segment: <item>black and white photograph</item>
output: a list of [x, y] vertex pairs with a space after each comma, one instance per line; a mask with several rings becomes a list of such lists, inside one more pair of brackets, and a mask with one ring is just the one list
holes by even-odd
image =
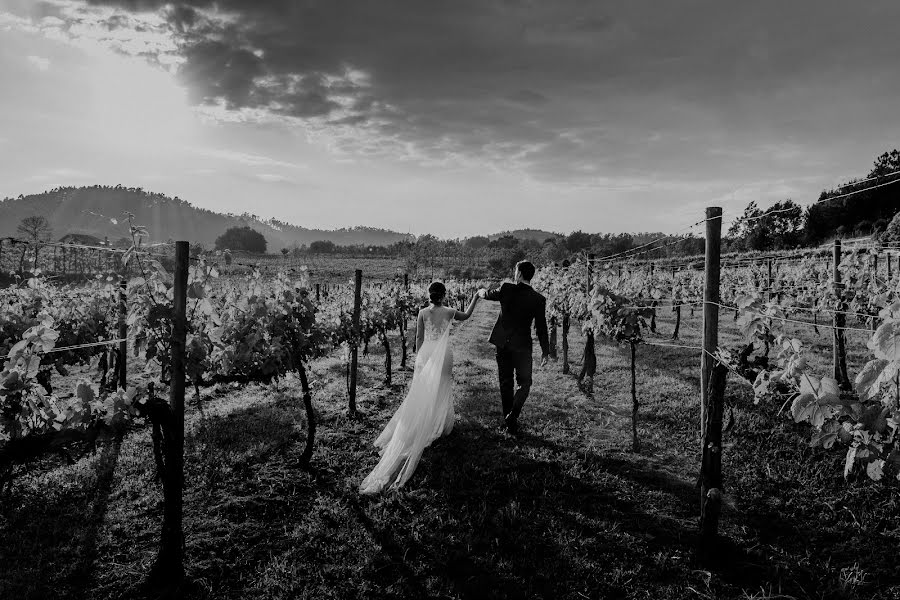
[[756, 0], [0, 0], [0, 599], [7, 600], [896, 600], [900, 597], [900, 314], [900, 1]]

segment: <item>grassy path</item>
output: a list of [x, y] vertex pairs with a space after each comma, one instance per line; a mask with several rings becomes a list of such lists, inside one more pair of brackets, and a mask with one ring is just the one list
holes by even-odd
[[[559, 363], [535, 370], [534, 387], [520, 419], [522, 435], [516, 439], [502, 432], [493, 347], [486, 342], [498, 307], [484, 302], [470, 321], [457, 325], [454, 335], [457, 422], [453, 432], [428, 448], [407, 488], [372, 498], [359, 496], [357, 486], [379, 457], [371, 444], [404, 396], [410, 372], [397, 372], [390, 390], [381, 386], [383, 356], [378, 345], [361, 361], [359, 419], [347, 418], [344, 367], [336, 357], [316, 362], [310, 369], [319, 424], [312, 476], [297, 467], [305, 429], [297, 382], [289, 379], [272, 386], [220, 389], [208, 399], [205, 415], [190, 414], [186, 444], [185, 528], [191, 598], [649, 598], [656, 599], [713, 598], [876, 598], [892, 575], [878, 568], [878, 545], [894, 542], [897, 500], [870, 487], [849, 487], [835, 474], [835, 456], [809, 451], [793, 427], [752, 406], [743, 387], [733, 382], [728, 389], [739, 424], [729, 438], [725, 469], [731, 502], [722, 521], [727, 538], [721, 570], [700, 570], [690, 560], [696, 522], [697, 356], [688, 350], [641, 347], [638, 359], [641, 453], [630, 453], [630, 373], [624, 349], [599, 341], [594, 398], [584, 397], [572, 376], [560, 374]], [[0, 510], [0, 598], [139, 598], [139, 584], [154, 557], [162, 514], [147, 432], [138, 432], [112, 447], [67, 466], [51, 467], [19, 480]], [[699, 325], [686, 315], [684, 344], [696, 344]], [[572, 357], [581, 355], [581, 335], [572, 333]], [[671, 331], [668, 315], [660, 314], [660, 330]], [[880, 512], [861, 507], [876, 498]]]

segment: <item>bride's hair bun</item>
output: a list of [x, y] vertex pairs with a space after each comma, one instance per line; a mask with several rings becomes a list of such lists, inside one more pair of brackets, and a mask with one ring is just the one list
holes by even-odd
[[444, 299], [446, 295], [446, 288], [444, 284], [440, 282], [436, 281], [429, 285], [428, 290], [430, 301], [435, 304], [440, 304]]

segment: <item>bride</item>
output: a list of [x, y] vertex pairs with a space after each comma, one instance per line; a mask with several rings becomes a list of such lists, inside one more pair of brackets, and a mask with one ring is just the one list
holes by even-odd
[[424, 449], [440, 436], [450, 433], [453, 427], [455, 416], [451, 395], [453, 355], [448, 343], [452, 320], [464, 321], [470, 317], [478, 300], [477, 294], [464, 312], [444, 306], [446, 288], [441, 282], [433, 282], [429, 287], [430, 306], [420, 310], [417, 318], [416, 341], [417, 352], [413, 378], [405, 399], [374, 443], [380, 450], [381, 460], [360, 485], [361, 494], [375, 494], [389, 486], [394, 489], [402, 487], [414, 472]]

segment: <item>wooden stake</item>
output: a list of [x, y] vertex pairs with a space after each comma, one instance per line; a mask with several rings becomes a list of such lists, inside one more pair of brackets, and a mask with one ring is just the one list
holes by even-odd
[[842, 389], [849, 390], [851, 386], [847, 372], [844, 328], [846, 324], [846, 315], [841, 311], [845, 308], [842, 296], [844, 288], [839, 267], [842, 257], [842, 243], [840, 239], [835, 239], [833, 250], [833, 270], [834, 292], [838, 299], [833, 318], [833, 374]]
[[706, 225], [705, 276], [703, 318], [703, 350], [701, 357], [701, 434], [705, 425], [708, 397], [707, 388], [714, 361], [712, 357], [718, 350], [718, 323], [720, 295], [720, 269], [722, 209], [718, 207], [709, 207], [706, 211], [707, 220]]
[[722, 426], [724, 411], [724, 397], [726, 382], [727, 368], [718, 362], [713, 368], [708, 386], [710, 403], [706, 418], [702, 440], [701, 485], [700, 547], [702, 559], [708, 560], [714, 549], [723, 496], [722, 457]]
[[118, 377], [118, 387], [126, 390], [127, 380], [127, 341], [124, 341], [127, 337], [127, 281], [123, 278], [120, 283], [118, 313], [118, 333], [120, 340], [118, 349], [119, 353], [117, 364], [119, 370]]
[[[358, 339], [355, 339], [351, 347], [350, 379], [349, 384], [349, 405], [348, 410], [351, 415], [355, 415], [357, 411], [356, 406], [356, 396], [358, 365]], [[352, 316], [352, 323], [354, 336], [358, 336], [360, 332], [361, 300], [362, 280], [362, 271], [358, 268], [355, 272], [354, 304]]]
[[633, 433], [632, 448], [632, 452], [639, 452], [640, 446], [638, 437], [637, 420], [639, 405], [636, 389], [636, 340], [630, 339], [631, 369], [631, 374], [632, 410], [632, 435]]
[[163, 430], [164, 439], [165, 469], [163, 476], [163, 521], [160, 550], [151, 576], [158, 587], [175, 588], [184, 577], [183, 493], [184, 471], [184, 415], [186, 324], [186, 298], [189, 252], [189, 242], [179, 240], [176, 244], [173, 301], [173, 316], [171, 344], [170, 388], [168, 412]]
[[722, 209], [718, 207], [709, 207], [706, 211], [706, 238], [703, 328], [703, 350], [701, 356], [701, 485], [700, 550], [705, 553], [709, 550], [717, 532], [722, 487], [721, 460], [722, 415], [724, 410], [725, 367], [716, 361], [714, 356], [718, 349], [718, 327], [720, 295], [721, 241]]
[[588, 254], [587, 269], [586, 287], [588, 298], [590, 298], [592, 290], [593, 263], [595, 259], [595, 254]]

